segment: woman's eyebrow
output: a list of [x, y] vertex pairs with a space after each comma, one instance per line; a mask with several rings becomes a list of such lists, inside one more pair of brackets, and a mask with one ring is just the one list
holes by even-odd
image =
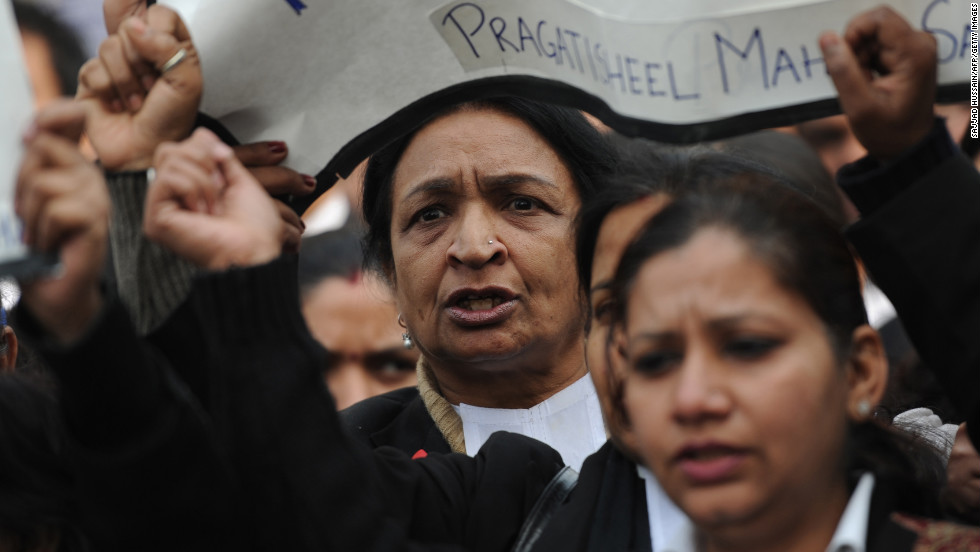
[[408, 200], [417, 195], [438, 192], [444, 192], [451, 189], [455, 186], [455, 182], [449, 178], [436, 178], [422, 182], [415, 187], [405, 196], [404, 200]]
[[594, 294], [601, 291], [609, 291], [612, 287], [612, 280], [606, 280], [597, 284], [590, 289], [590, 294]]
[[488, 176], [480, 178], [480, 186], [491, 189], [507, 187], [519, 184], [526, 184], [528, 183], [541, 185], [558, 190], [559, 186], [554, 182], [543, 177], [531, 174], [523, 173], [508, 173], [508, 174]]

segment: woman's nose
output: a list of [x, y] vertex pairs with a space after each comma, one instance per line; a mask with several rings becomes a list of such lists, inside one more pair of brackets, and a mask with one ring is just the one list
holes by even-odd
[[683, 424], [697, 424], [724, 418], [730, 413], [732, 404], [725, 381], [725, 368], [711, 354], [686, 354], [676, 381], [672, 400], [673, 404], [672, 413], [676, 422]]
[[495, 230], [494, 215], [483, 209], [471, 209], [465, 211], [458, 223], [453, 240], [447, 251], [447, 260], [451, 266], [463, 266], [476, 269], [480, 268], [489, 263], [502, 262], [507, 256], [506, 245], [502, 243]]

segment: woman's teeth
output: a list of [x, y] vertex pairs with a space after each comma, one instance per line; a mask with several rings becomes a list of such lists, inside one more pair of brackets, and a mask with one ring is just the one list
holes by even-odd
[[478, 311], [491, 309], [503, 303], [503, 299], [499, 297], [482, 298], [474, 297], [463, 299], [456, 304], [463, 309]]

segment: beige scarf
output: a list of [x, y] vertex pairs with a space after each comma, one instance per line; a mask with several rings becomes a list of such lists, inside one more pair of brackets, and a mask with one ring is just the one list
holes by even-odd
[[466, 454], [466, 449], [462, 421], [452, 406], [442, 395], [435, 377], [424, 356], [419, 359], [417, 366], [418, 389], [424, 405], [453, 452]]

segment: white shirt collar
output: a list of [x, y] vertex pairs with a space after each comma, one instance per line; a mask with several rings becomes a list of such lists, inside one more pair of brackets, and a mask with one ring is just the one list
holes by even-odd
[[[830, 542], [826, 548], [826, 552], [865, 552], [871, 499], [875, 481], [873, 474], [864, 472], [851, 496]], [[689, 520], [685, 520], [686, 526], [678, 529], [673, 538], [661, 552], [697, 552], [697, 537], [695, 527]]]
[[647, 510], [652, 552], [661, 552], [666, 544], [672, 541], [679, 531], [690, 526], [690, 522], [685, 515], [671, 500], [667, 495], [652, 472], [643, 466], [637, 465], [638, 474], [645, 484]]
[[461, 417], [467, 454], [473, 456], [495, 431], [508, 431], [524, 435], [540, 440], [558, 451], [567, 465], [579, 472], [585, 458], [597, 450], [607, 439], [597, 394], [591, 376], [587, 374], [580, 379], [538, 404], [528, 409], [503, 409], [476, 407], [462, 403], [453, 407]]
[[868, 523], [872, 494], [875, 482], [873, 474], [864, 472], [855, 488], [840, 520], [836, 530], [826, 550], [828, 552], [865, 552], [867, 536]]

